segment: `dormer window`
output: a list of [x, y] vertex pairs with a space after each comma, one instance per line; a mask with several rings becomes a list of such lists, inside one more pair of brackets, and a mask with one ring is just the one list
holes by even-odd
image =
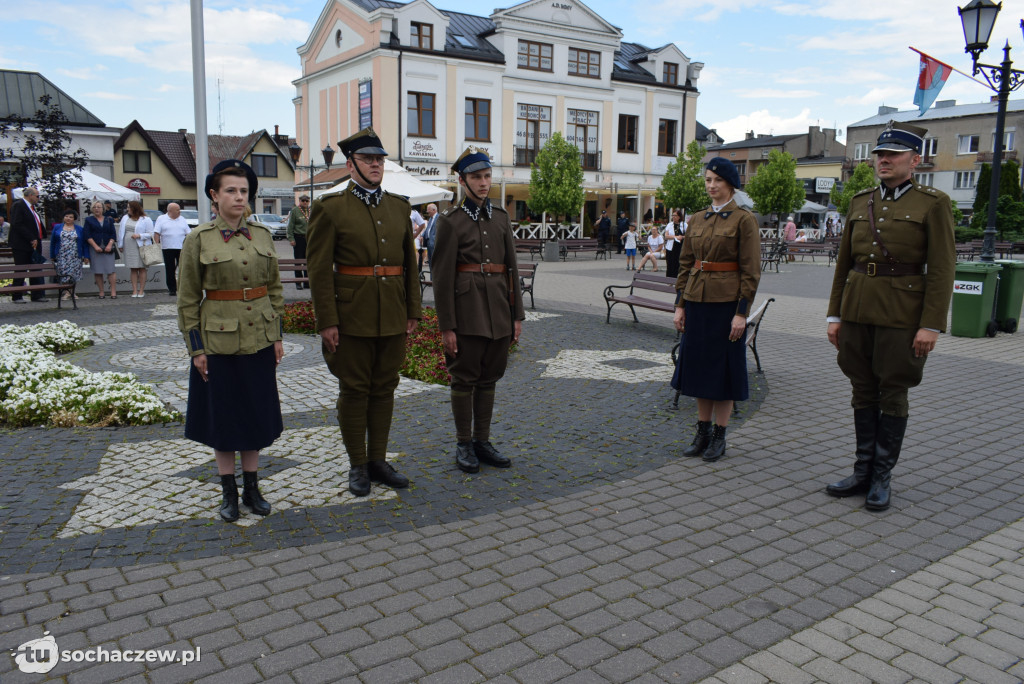
[[552, 72], [552, 62], [553, 46], [550, 44], [539, 43], [530, 41], [520, 40], [518, 46], [518, 68], [525, 69]]
[[676, 63], [666, 63], [664, 64], [663, 75], [663, 83], [670, 85], [678, 85], [678, 73], [679, 65]]
[[432, 24], [416, 22], [411, 22], [411, 46], [428, 50], [433, 50], [433, 28]]
[[573, 75], [594, 78], [600, 78], [600, 53], [595, 51], [591, 51], [574, 48], [569, 48], [568, 74]]

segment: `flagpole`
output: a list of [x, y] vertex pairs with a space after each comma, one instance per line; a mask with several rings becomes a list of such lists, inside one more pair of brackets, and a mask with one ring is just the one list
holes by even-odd
[[947, 68], [987, 88], [989, 87], [986, 83], [946, 63], [942, 62], [927, 54], [911, 46], [907, 46], [913, 51], [924, 57], [925, 57], [941, 64]]

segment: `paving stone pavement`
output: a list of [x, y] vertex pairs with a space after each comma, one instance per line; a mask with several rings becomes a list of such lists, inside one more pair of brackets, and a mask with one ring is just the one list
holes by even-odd
[[[539, 265], [537, 307], [499, 392], [494, 439], [514, 460], [514, 468], [467, 477], [452, 467], [450, 415], [445, 391], [413, 386], [397, 402], [390, 457], [415, 483], [408, 491], [379, 490], [362, 502], [342, 494], [345, 461], [315, 343], [292, 335], [281, 375], [295, 379], [285, 412], [286, 436], [264, 458], [273, 515], [234, 526], [214, 521], [216, 492], [208, 457], [181, 439], [181, 425], [91, 430], [26, 429], [0, 433], [4, 484], [0, 499], [0, 646], [12, 651], [47, 632], [64, 654], [81, 648], [201, 651], [196, 663], [60, 663], [45, 675], [20, 672], [14, 658], [0, 658], [0, 682], [696, 682], [1022, 681], [1024, 677], [1024, 485], [1020, 428], [1010, 408], [1024, 399], [1024, 349], [1019, 336], [973, 339], [942, 337], [912, 402], [904, 455], [894, 474], [894, 506], [882, 515], [865, 512], [859, 499], [829, 499], [822, 486], [848, 472], [853, 444], [849, 391], [824, 336], [825, 301], [833, 270], [823, 264], [793, 264], [763, 277], [759, 298], [773, 296], [758, 345], [766, 375], [751, 378], [757, 390], [730, 429], [728, 457], [713, 465], [678, 457], [695, 420], [691, 401], [671, 413], [666, 356], [674, 341], [667, 314], [641, 312], [638, 326], [620, 306], [604, 324], [603, 285], [629, 282], [621, 258]], [[180, 341], [165, 294], [107, 303], [88, 298], [62, 317], [92, 325], [97, 345], [68, 358], [90, 369], [130, 369], [173, 401]], [[56, 307], [1, 304], [0, 322], [27, 323], [56, 318]]]

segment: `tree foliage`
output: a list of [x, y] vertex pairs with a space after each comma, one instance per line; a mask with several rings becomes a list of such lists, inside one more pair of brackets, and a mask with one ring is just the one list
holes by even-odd
[[796, 160], [791, 154], [773, 150], [770, 154], [768, 163], [760, 166], [755, 174], [748, 182], [744, 189], [754, 202], [754, 212], [764, 215], [782, 214], [797, 210], [805, 203], [805, 194], [802, 182], [796, 178]]
[[578, 215], [584, 203], [583, 173], [579, 149], [564, 139], [560, 132], [555, 132], [537, 154], [535, 161], [531, 166], [530, 195], [528, 206], [536, 213], [547, 213], [555, 216], [564, 215]]
[[675, 161], [669, 164], [656, 197], [670, 208], [680, 208], [688, 215], [710, 205], [710, 199], [706, 192], [703, 175], [704, 166], [702, 159], [707, 150], [695, 139], [689, 143], [684, 151], [680, 152]]
[[845, 182], [841, 191], [834, 185], [830, 195], [830, 201], [835, 205], [842, 216], [846, 216], [852, 197], [861, 191], [878, 186], [873, 167], [863, 161], [855, 169], [849, 180]]
[[[1007, 160], [1001, 164], [999, 191], [999, 197], [1008, 196], [1014, 201], [1021, 201], [1020, 172], [1020, 166], [1015, 160]], [[982, 164], [975, 188], [975, 196], [973, 204], [975, 215], [987, 212], [991, 183], [992, 168], [990, 164]]]
[[59, 211], [65, 200], [82, 181], [81, 171], [88, 165], [88, 153], [80, 147], [73, 149], [73, 138], [67, 130], [68, 120], [57, 104], [52, 104], [49, 94], [39, 98], [40, 108], [32, 115], [28, 117], [13, 115], [0, 120], [0, 140], [6, 141], [0, 148], [0, 162], [9, 162], [0, 166], [0, 183], [7, 185], [36, 185], [45, 199], [45, 205]]

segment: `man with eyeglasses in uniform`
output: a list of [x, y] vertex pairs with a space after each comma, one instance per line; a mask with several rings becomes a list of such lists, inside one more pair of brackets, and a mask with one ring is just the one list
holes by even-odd
[[416, 253], [409, 219], [411, 208], [408, 200], [381, 190], [386, 151], [372, 128], [365, 128], [339, 143], [351, 178], [347, 188], [321, 196], [313, 203], [307, 236], [307, 259], [312, 300], [322, 343], [322, 351], [331, 373], [339, 379], [338, 419], [344, 444], [350, 460], [349, 489], [354, 496], [368, 496], [373, 481], [397, 488], [407, 487], [410, 481], [385, 461], [399, 371], [404, 361], [407, 335], [415, 328], [421, 315]]

